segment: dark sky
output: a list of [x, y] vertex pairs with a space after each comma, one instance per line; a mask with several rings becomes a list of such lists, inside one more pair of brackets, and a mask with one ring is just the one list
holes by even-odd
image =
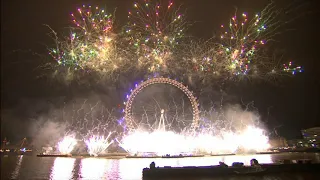
[[[23, 101], [33, 102], [32, 99], [39, 99], [63, 95], [64, 91], [55, 91], [56, 84], [36, 78], [40, 75], [36, 68], [39, 64], [39, 59], [34, 56], [30, 52], [42, 54], [46, 54], [46, 45], [51, 45], [52, 41], [48, 36], [49, 30], [43, 24], [47, 24], [59, 32], [63, 32], [63, 28], [71, 25], [70, 13], [75, 11], [82, 4], [98, 5], [110, 9], [117, 7], [116, 17], [120, 23], [126, 20], [127, 12], [134, 0], [98, 0], [94, 1], [58, 0], [53, 1], [35, 0], [22, 1], [18, 0], [7, 0], [1, 2], [1, 97], [2, 109], [15, 108]], [[239, 95], [248, 101], [254, 101], [261, 114], [271, 127], [282, 125], [279, 130], [282, 135], [292, 138], [299, 135], [299, 129], [320, 125], [319, 106], [320, 83], [319, 78], [319, 33], [319, 14], [316, 9], [316, 1], [309, 0], [298, 3], [303, 5], [296, 10], [292, 17], [297, 16], [302, 13], [302, 17], [295, 20], [285, 28], [292, 29], [278, 36], [276, 46], [283, 49], [287, 57], [304, 66], [305, 72], [293, 78], [286, 78], [277, 85], [266, 83], [247, 83], [239, 86], [237, 90]], [[196, 24], [189, 30], [191, 34], [200, 38], [208, 38], [218, 29], [221, 23], [226, 23], [237, 7], [239, 11], [255, 12], [262, 9], [269, 1], [245, 0], [177, 0], [176, 3], [183, 3], [187, 9], [187, 17]], [[282, 8], [293, 1], [287, 0], [282, 0], [277, 2]], [[25, 53], [21, 51], [30, 51]]]

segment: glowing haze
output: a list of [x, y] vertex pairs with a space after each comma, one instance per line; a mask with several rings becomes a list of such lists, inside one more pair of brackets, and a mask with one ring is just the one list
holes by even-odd
[[230, 131], [226, 132], [221, 132], [220, 136], [215, 136], [209, 133], [203, 133], [195, 135], [188, 135], [178, 134], [171, 131], [155, 131], [150, 133], [142, 131], [137, 131], [124, 137], [119, 145], [133, 155], [143, 155], [146, 153], [152, 153], [161, 156], [169, 154], [171, 155], [190, 154], [212, 154], [235, 153], [258, 152], [267, 150], [270, 146], [268, 142], [268, 138], [262, 129], [252, 126], [248, 126], [243, 132], [234, 132]]
[[64, 137], [59, 143], [58, 141], [58, 149], [61, 154], [70, 154], [71, 152], [74, 148], [77, 143], [77, 140], [72, 136], [68, 136]]

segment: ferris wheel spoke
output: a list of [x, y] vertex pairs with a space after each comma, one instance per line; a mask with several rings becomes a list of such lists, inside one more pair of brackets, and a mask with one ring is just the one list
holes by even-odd
[[[196, 99], [191, 91], [185, 86], [181, 83], [175, 80], [170, 79], [161, 77], [162, 78], [156, 78], [150, 79], [142, 83], [135, 88], [130, 95], [126, 103], [125, 112], [125, 120], [127, 123], [129, 129], [134, 130], [135, 127], [139, 127], [139, 125], [145, 126], [153, 128], [156, 127], [157, 122], [161, 122], [165, 123], [168, 128], [172, 128], [172, 126], [183, 124], [181, 125], [185, 128], [186, 126], [194, 128], [198, 126], [199, 117], [199, 113], [198, 104]], [[157, 99], [160, 97], [152, 97], [152, 100], [144, 98], [143, 101], [137, 101], [138, 105], [133, 106], [134, 100], [140, 95], [141, 91], [145, 91], [145, 88], [155, 84], [167, 84], [176, 87], [177, 89], [166, 89], [163, 94], [170, 92], [169, 96], [172, 100], [169, 102], [164, 102], [164, 99]], [[186, 104], [184, 98], [181, 96], [173, 96], [172, 93], [178, 90], [182, 91], [186, 97], [187, 96], [192, 108], [186, 108]], [[141, 104], [143, 104], [142, 110], [143, 111], [139, 110]], [[159, 111], [161, 111], [161, 117], [159, 120]], [[189, 120], [192, 119], [192, 121]]]

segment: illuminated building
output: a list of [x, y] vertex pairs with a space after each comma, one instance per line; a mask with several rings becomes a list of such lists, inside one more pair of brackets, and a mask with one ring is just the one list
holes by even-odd
[[314, 128], [304, 129], [306, 130], [301, 130], [302, 135], [305, 143], [304, 142], [304, 146], [308, 147], [312, 147], [319, 148], [320, 146], [320, 127], [312, 127]]
[[292, 148], [300, 148], [304, 147], [305, 143], [304, 145], [304, 139], [291, 139], [293, 140], [288, 140], [288, 146]]

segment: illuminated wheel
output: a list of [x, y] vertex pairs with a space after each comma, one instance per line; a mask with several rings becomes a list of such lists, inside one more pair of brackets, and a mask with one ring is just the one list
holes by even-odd
[[[136, 129], [137, 129], [136, 117], [134, 117], [135, 113], [132, 109], [138, 108], [136, 107], [141, 105], [137, 104], [134, 104], [135, 99], [141, 97], [142, 95], [140, 94], [146, 94], [143, 92], [147, 87], [150, 88], [151, 86], [162, 85], [168, 85], [173, 87], [183, 93], [183, 95], [187, 98], [190, 103], [191, 107], [190, 106], [191, 116], [191, 126], [191, 130], [195, 130], [198, 126], [199, 118], [199, 112], [197, 99], [189, 89], [181, 83], [175, 80], [167, 78], [161, 77], [157, 78], [155, 78], [149, 79], [136, 86], [135, 89], [131, 90], [131, 94], [127, 96], [127, 100], [125, 103], [124, 115], [124, 119], [126, 123], [127, 130], [132, 131]], [[159, 108], [159, 112], [161, 112], [161, 116], [165, 113], [166, 109], [170, 109], [169, 105], [167, 105], [166, 108]], [[150, 100], [146, 102], [146, 104], [150, 104], [152, 100]]]

